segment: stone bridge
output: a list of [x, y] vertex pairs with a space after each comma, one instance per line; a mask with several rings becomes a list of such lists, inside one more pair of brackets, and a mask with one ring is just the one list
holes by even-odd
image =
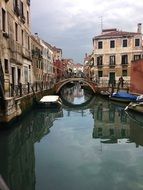
[[85, 84], [89, 86], [94, 93], [96, 93], [98, 91], [98, 87], [96, 83], [90, 80], [83, 78], [68, 78], [66, 79], [60, 80], [60, 81], [56, 83], [54, 89], [56, 94], [57, 93], [58, 93], [64, 85], [65, 85], [71, 82], [77, 82]]

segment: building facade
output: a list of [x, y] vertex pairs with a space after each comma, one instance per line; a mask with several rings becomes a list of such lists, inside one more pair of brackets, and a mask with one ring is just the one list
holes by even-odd
[[54, 61], [54, 53], [52, 45], [51, 45], [48, 43], [44, 41], [43, 41], [47, 48], [47, 65], [45, 70], [45, 74], [43, 79], [47, 82], [45, 83], [48, 83], [50, 86], [50, 88], [52, 84], [53, 85], [55, 81], [54, 68], [53, 59]]
[[41, 44], [40, 43], [40, 38], [36, 35], [32, 35], [31, 38], [31, 43], [32, 59], [32, 66], [33, 76], [33, 80], [34, 84], [36, 82], [42, 82], [43, 80], [43, 58], [42, 54], [43, 48]]
[[54, 69], [54, 73], [56, 81], [59, 81], [64, 75], [63, 65], [62, 60], [62, 49], [58, 48], [54, 46], [53, 49], [53, 59]]
[[136, 60], [132, 62], [131, 67], [131, 79], [130, 90], [132, 93], [139, 94], [143, 94], [143, 88], [142, 84], [143, 78], [143, 59], [139, 59], [141, 60]]
[[95, 76], [96, 70], [94, 66], [94, 60], [93, 53], [88, 55], [87, 56], [87, 52], [85, 55], [84, 62], [84, 69], [83, 67], [85, 77], [90, 79], [91, 80], [96, 81], [96, 74]]
[[12, 91], [15, 91], [15, 86], [19, 85], [20, 83], [22, 84], [31, 83], [32, 81], [32, 76], [31, 65], [32, 61], [31, 52], [31, 40], [30, 35], [31, 37], [30, 26], [30, 0], [2, 0], [0, 3], [0, 19], [1, 17], [0, 24], [0, 48], [1, 72], [1, 76], [3, 76], [3, 82], [2, 87], [4, 91], [6, 97], [11, 96]]
[[110, 29], [102, 30], [102, 34], [93, 38], [93, 46], [94, 68], [94, 72], [98, 77], [99, 78], [108, 81], [109, 84], [112, 84], [118, 81], [119, 77], [122, 76], [124, 77], [124, 80], [130, 82], [131, 62], [132, 60], [136, 60], [141, 58], [143, 54], [142, 43], [142, 41], [141, 24], [139, 23], [137, 28], [137, 32], [128, 32], [120, 31], [116, 29]]

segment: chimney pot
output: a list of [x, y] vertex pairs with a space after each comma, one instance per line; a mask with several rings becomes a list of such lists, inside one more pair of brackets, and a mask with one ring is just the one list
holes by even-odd
[[137, 31], [138, 33], [142, 33], [142, 24], [140, 23], [138, 23], [137, 27]]

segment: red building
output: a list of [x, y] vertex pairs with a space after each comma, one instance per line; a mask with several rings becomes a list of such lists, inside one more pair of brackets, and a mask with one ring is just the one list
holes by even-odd
[[54, 46], [53, 49], [53, 58], [54, 72], [55, 78], [57, 82], [59, 80], [62, 79], [63, 75], [63, 71], [62, 56], [62, 49], [58, 48]]
[[133, 61], [131, 65], [131, 78], [130, 91], [133, 93], [139, 94], [143, 94], [143, 59], [141, 59], [139, 60]]
[[54, 73], [57, 81], [61, 79], [62, 79], [63, 75], [64, 75], [64, 71], [63, 64], [61, 60], [55, 60], [54, 63]]

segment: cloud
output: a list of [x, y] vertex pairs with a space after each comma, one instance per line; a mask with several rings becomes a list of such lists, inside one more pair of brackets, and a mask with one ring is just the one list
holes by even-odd
[[103, 1], [97, 0], [51, 0], [53, 1], [45, 0], [34, 0], [31, 4], [32, 31], [39, 33], [40, 37], [52, 44], [63, 49], [64, 56], [67, 58], [69, 57], [74, 59], [75, 62], [83, 62], [84, 54], [92, 52], [92, 38], [96, 35], [100, 34], [102, 26], [105, 28], [116, 28], [121, 29], [125, 31], [131, 31], [136, 32], [137, 28], [137, 23], [142, 22], [143, 18], [142, 9], [143, 11], [143, 1], [141, 0], [136, 1], [132, 0], [101, 0]]

